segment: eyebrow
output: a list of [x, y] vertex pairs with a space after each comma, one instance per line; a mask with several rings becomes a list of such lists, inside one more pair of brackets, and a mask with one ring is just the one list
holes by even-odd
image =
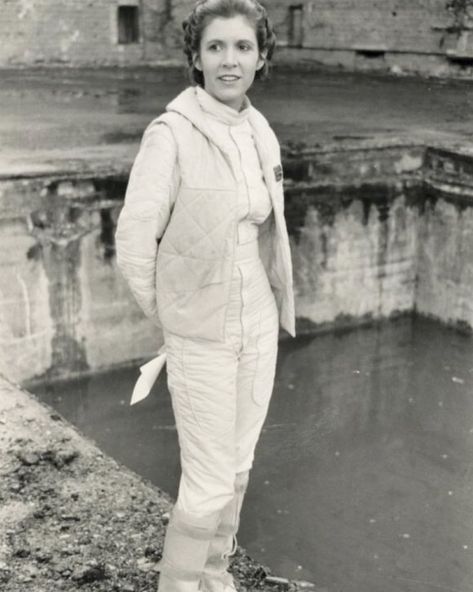
[[[244, 42], [254, 46], [256, 44], [252, 41], [248, 39], [240, 39], [236, 41], [238, 43]], [[205, 42], [206, 44], [218, 42], [219, 43], [224, 43], [224, 41], [220, 39], [212, 39]]]

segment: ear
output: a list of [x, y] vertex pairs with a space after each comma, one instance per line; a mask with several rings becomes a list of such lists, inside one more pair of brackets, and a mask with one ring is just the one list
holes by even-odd
[[256, 70], [259, 70], [264, 66], [267, 54], [267, 50], [261, 52], [256, 66]]
[[202, 71], [202, 67], [200, 58], [198, 54], [194, 52], [193, 57], [193, 63], [196, 68], [200, 71]]

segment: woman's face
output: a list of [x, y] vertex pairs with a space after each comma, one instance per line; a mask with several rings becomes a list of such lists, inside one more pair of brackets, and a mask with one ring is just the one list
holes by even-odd
[[250, 21], [244, 15], [236, 15], [229, 18], [216, 17], [206, 25], [202, 33], [199, 55], [194, 55], [194, 65], [203, 72], [205, 90], [216, 99], [238, 111], [241, 106], [245, 94], [253, 83], [256, 71], [264, 65], [264, 57], [260, 55], [255, 30]]

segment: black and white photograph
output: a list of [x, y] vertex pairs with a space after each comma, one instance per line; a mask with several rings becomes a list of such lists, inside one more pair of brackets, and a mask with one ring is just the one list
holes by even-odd
[[0, 0], [0, 592], [473, 592], [473, 0]]

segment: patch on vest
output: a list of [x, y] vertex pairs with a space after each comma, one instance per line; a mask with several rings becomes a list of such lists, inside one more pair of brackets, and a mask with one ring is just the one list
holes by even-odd
[[283, 175], [283, 173], [282, 166], [279, 164], [273, 168], [276, 180], [278, 182], [282, 179]]

